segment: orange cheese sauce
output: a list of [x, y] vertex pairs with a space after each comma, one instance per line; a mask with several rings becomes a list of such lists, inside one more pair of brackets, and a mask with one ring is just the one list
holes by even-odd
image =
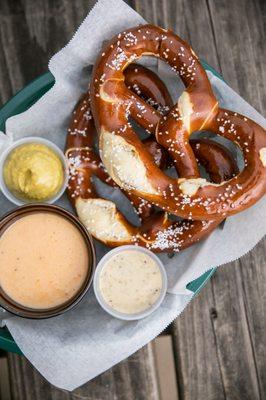
[[3, 291], [14, 301], [20, 305], [35, 309], [47, 309], [55, 307], [64, 303], [75, 295], [81, 287], [87, 276], [89, 265], [89, 254], [84, 238], [76, 227], [64, 217], [48, 212], [37, 212], [23, 216], [7, 228], [0, 237], [0, 284]]

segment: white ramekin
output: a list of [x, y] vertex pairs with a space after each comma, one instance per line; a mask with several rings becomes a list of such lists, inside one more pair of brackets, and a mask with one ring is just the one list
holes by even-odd
[[34, 137], [26, 137], [13, 142], [0, 156], [0, 190], [5, 196], [8, 200], [15, 204], [20, 206], [25, 204], [32, 203], [39, 203], [36, 201], [24, 200], [16, 197], [8, 188], [5, 183], [3, 173], [4, 165], [7, 158], [10, 153], [17, 147], [27, 143], [35, 143], [44, 144], [56, 153], [59, 157], [63, 165], [64, 171], [64, 182], [60, 190], [56, 194], [56, 195], [47, 200], [39, 202], [51, 204], [56, 202], [60, 198], [64, 192], [67, 186], [68, 182], [68, 167], [67, 160], [64, 154], [60, 148], [52, 142], [44, 138], [38, 137], [32, 136]]
[[[153, 253], [148, 249], [133, 245], [124, 245], [116, 248], [110, 251], [101, 259], [96, 268], [93, 284], [95, 295], [99, 303], [104, 310], [111, 315], [119, 319], [126, 320], [128, 321], [141, 319], [148, 316], [156, 310], [160, 306], [164, 299], [166, 294], [167, 286], [167, 277], [165, 269], [160, 259]], [[101, 272], [104, 267], [106, 263], [110, 258], [118, 253], [123, 252], [128, 250], [133, 251], [141, 252], [146, 254], [152, 258], [156, 263], [160, 270], [162, 278], [162, 287], [160, 295], [156, 301], [152, 306], [145, 310], [139, 313], [133, 314], [122, 313], [114, 309], [107, 304], [102, 295], [100, 291], [99, 284], [99, 280]]]

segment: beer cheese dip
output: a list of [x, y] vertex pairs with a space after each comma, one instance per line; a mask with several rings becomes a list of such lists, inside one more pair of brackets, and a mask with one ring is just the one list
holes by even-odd
[[75, 225], [62, 216], [47, 212], [37, 212], [24, 215], [11, 224], [0, 237], [0, 283], [2, 291], [18, 304], [34, 309], [49, 309], [63, 304], [72, 298], [79, 290], [87, 277], [90, 260], [86, 243], [81, 233]]
[[157, 301], [161, 294], [163, 282], [161, 270], [155, 260], [149, 255], [137, 250], [125, 250], [115, 254], [107, 260], [102, 269], [99, 276], [99, 290], [105, 302], [113, 309], [119, 312], [127, 314], [136, 314], [144, 311], [148, 309]]

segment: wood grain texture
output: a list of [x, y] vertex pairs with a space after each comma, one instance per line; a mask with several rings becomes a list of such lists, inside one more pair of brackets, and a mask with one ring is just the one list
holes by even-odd
[[74, 400], [78, 399], [95, 400], [145, 400], [150, 399], [159, 400], [159, 393], [154, 366], [154, 359], [151, 343], [121, 363], [84, 385], [70, 393], [66, 391], [57, 389], [47, 382], [31, 365], [24, 357], [12, 354], [8, 354], [10, 380], [11, 384], [11, 395], [12, 400]]
[[266, 53], [265, 48], [266, 32], [265, 28], [266, 20], [266, 3], [262, 1], [254, 0], [235, 1], [229, 2], [225, 0], [214, 1], [208, 0], [208, 6], [213, 24], [214, 37], [218, 51], [221, 68], [222, 73], [226, 81], [260, 112], [265, 114], [266, 108], [266, 76], [265, 63]]
[[[254, 400], [266, 398], [266, 325], [266, 239], [248, 254], [237, 261], [220, 268], [208, 284], [167, 331], [172, 334], [176, 367], [176, 376], [179, 400]], [[253, 0], [127, 0], [130, 4], [150, 22], [171, 28], [184, 39], [188, 40], [199, 55], [222, 73], [227, 82], [242, 96], [262, 113], [266, 112], [266, 49], [265, 45], [266, 1]], [[0, 0], [0, 45], [2, 50], [0, 60], [0, 102], [4, 102], [33, 78], [47, 70], [47, 64], [51, 56], [66, 43], [95, 2], [90, 0]], [[54, 388], [44, 380], [23, 357], [8, 355], [8, 361], [12, 400], [80, 399], [101, 400], [110, 399], [159, 400], [160, 396], [156, 376], [152, 346], [148, 345], [131, 357], [72, 393], [68, 393]]]
[[265, 337], [265, 291], [266, 241], [265, 239], [257, 245], [255, 249], [238, 261], [229, 264], [220, 268], [214, 276], [211, 281], [187, 308], [181, 316], [172, 326], [172, 332], [174, 339], [178, 381], [182, 399], [265, 399], [265, 393], [266, 348]]
[[10, 388], [9, 379], [8, 368], [9, 370], [8, 362], [7, 358], [6, 358], [4, 353], [1, 350], [0, 355], [0, 399], [3, 400], [11, 400], [11, 393]]
[[35, 1], [31, 0], [0, 0], [0, 43], [1, 47], [0, 68], [0, 80], [1, 84], [0, 101], [4, 102], [27, 83], [41, 74], [47, 71], [47, 65], [51, 56], [66, 44], [95, 2], [90, 0], [79, 0], [75, 2], [63, 0], [39, 0]]

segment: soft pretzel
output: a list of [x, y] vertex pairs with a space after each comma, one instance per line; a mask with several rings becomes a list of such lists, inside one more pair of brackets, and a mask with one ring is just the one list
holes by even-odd
[[[71, 122], [67, 137], [66, 152], [70, 167], [70, 177], [68, 191], [71, 200], [76, 208], [79, 217], [93, 236], [109, 246], [116, 246], [124, 244], [135, 244], [147, 247], [154, 251], [180, 251], [206, 236], [217, 226], [220, 221], [197, 221], [187, 220], [172, 222], [164, 212], [155, 212], [148, 203], [137, 198], [130, 198], [144, 221], [140, 227], [136, 227], [129, 223], [117, 209], [113, 202], [100, 198], [92, 180], [93, 175], [109, 185], [115, 186], [114, 182], [107, 174], [99, 157], [93, 148], [93, 140], [96, 133], [90, 111], [89, 96], [88, 92], [77, 105]], [[238, 171], [234, 161], [225, 148], [206, 139], [193, 140], [191, 144], [198, 159], [206, 168], [212, 181], [217, 182], [230, 178]], [[147, 95], [144, 84], [140, 84], [138, 77], [139, 70], [142, 80], [145, 74], [158, 84], [148, 95], [159, 106], [167, 106], [171, 99], [166, 97], [165, 87], [161, 87], [158, 94], [159, 81], [155, 74], [152, 79], [150, 73], [146, 68], [139, 67], [126, 73], [143, 90], [138, 94]], [[169, 163], [163, 151], [155, 141], [148, 139], [143, 144], [157, 162], [158, 167], [163, 168]], [[128, 79], [128, 84], [132, 81]]]
[[[206, 74], [197, 57], [190, 46], [170, 31], [150, 25], [144, 25], [124, 31], [115, 37], [105, 48], [94, 66], [91, 84], [91, 106], [99, 137], [101, 159], [109, 174], [118, 185], [169, 212], [185, 218], [202, 219], [221, 219], [245, 209], [253, 204], [266, 193], [266, 135], [264, 129], [249, 119], [239, 114], [219, 108]], [[161, 118], [148, 104], [130, 91], [125, 84], [124, 70], [133, 62], [144, 55], [150, 55], [164, 59], [183, 81], [185, 88], [177, 103], [166, 116]], [[212, 183], [200, 177], [195, 155], [188, 139], [193, 131], [209, 130], [237, 144], [242, 150], [245, 164], [243, 170], [229, 180], [216, 183]], [[141, 125], [147, 127], [147, 116], [154, 116], [150, 125], [150, 131], [156, 130], [157, 141], [166, 148], [172, 157], [179, 175], [179, 179], [168, 176], [156, 166], [150, 154], [145, 149], [129, 122], [129, 115]]]
[[[112, 201], [99, 198], [93, 183], [90, 179], [91, 175], [95, 175], [108, 184], [113, 186], [113, 183], [103, 169], [102, 164], [98, 158], [98, 163], [95, 162], [93, 152], [80, 148], [80, 151], [75, 150], [71, 150], [67, 152], [71, 164], [71, 175], [79, 184], [79, 188], [74, 184], [69, 186], [69, 193], [76, 208], [79, 217], [89, 231], [95, 238], [109, 246], [116, 246], [128, 244], [136, 244], [150, 249], [155, 252], [162, 252], [179, 251], [186, 248], [205, 237], [213, 231], [222, 220], [204, 221], [183, 220], [174, 222], [169, 219], [167, 214], [163, 212], [157, 212], [152, 214], [149, 218], [143, 217], [144, 222], [140, 227], [136, 227], [128, 222]], [[221, 169], [218, 168], [219, 175], [223, 176], [222, 171], [232, 171], [230, 177], [235, 173], [234, 165], [230, 164], [230, 158], [224, 148], [224, 151], [214, 143], [208, 143], [208, 149], [206, 161], [208, 165], [208, 155], [211, 153], [214, 158], [218, 153], [218, 157], [221, 161]], [[201, 138], [196, 142], [196, 146], [201, 144]], [[215, 167], [215, 178], [217, 172]], [[202, 155], [198, 157], [202, 160]]]
[[[89, 92], [83, 95], [75, 109], [68, 133], [66, 145], [67, 153], [71, 150], [70, 165], [70, 171], [73, 167], [73, 163], [75, 158], [75, 171], [80, 158], [83, 160], [83, 164], [88, 161], [88, 167], [81, 178], [78, 174], [70, 174], [69, 189], [71, 203], [75, 202], [76, 197], [81, 195], [85, 199], [87, 194], [91, 197], [95, 196], [95, 192], [91, 177], [94, 175], [106, 183], [112, 186], [116, 186], [115, 182], [111, 179], [104, 168], [98, 155], [93, 149], [95, 138], [97, 137], [90, 107], [90, 97]], [[173, 103], [167, 88], [155, 73], [140, 65], [132, 64], [125, 72], [125, 77], [126, 83], [130, 89], [146, 99], [153, 106], [153, 110], [147, 117], [147, 131], [150, 132], [150, 121], [154, 119], [155, 114], [157, 123], [161, 115], [168, 112]], [[169, 158], [165, 150], [154, 140], [149, 138], [142, 141], [142, 144], [152, 156], [156, 164], [163, 169], [169, 164]], [[125, 192], [126, 196], [129, 198], [137, 213], [141, 219], [147, 218], [151, 214], [153, 207], [149, 202], [131, 193]], [[81, 192], [81, 180], [85, 180], [86, 189]], [[156, 114], [152, 113], [157, 110]]]

